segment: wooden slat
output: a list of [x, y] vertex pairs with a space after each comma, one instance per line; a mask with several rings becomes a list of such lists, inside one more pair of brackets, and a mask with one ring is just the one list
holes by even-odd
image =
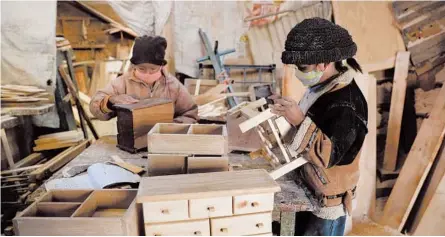
[[[358, 61], [366, 71], [381, 70], [394, 67], [394, 61], [390, 60], [400, 51], [405, 51], [405, 46], [399, 30], [393, 24], [393, 16], [390, 7], [391, 2], [381, 1], [377, 2], [359, 1], [355, 2], [349, 1], [332, 1], [335, 23], [340, 25], [348, 30], [350, 35], [352, 35], [358, 49], [356, 57]], [[378, 12], [378, 17], [375, 16]]]
[[44, 165], [34, 165], [32, 166], [24, 167], [11, 170], [1, 171], [1, 175], [6, 175], [20, 172], [29, 170], [36, 169], [43, 166]]
[[410, 42], [407, 46], [408, 49], [411, 53], [411, 57], [413, 62], [415, 66], [417, 66], [426, 60], [439, 55], [445, 51], [445, 28], [440, 33], [418, 40], [414, 42]]
[[400, 136], [400, 132], [402, 120], [407, 82], [410, 52], [399, 52], [397, 55], [396, 66], [394, 76], [394, 80], [391, 98], [391, 105], [390, 109], [386, 142], [383, 167], [387, 170], [394, 171], [396, 168], [398, 151]]
[[6, 136], [5, 130], [3, 129], [1, 129], [1, 145], [3, 146], [7, 160], [8, 164], [10, 169], [14, 169], [16, 167], [13, 158], [12, 152], [10, 148], [8, 140]]
[[82, 152], [85, 148], [89, 146], [90, 142], [91, 141], [87, 140], [75, 146], [69, 148], [59, 154], [47, 162], [41, 167], [34, 171], [30, 174], [30, 178], [33, 180], [39, 180], [43, 178], [47, 171], [48, 172], [53, 172], [55, 171], [73, 159]]
[[199, 174], [176, 175], [149, 177], [142, 178], [139, 188], [137, 199], [138, 203], [157, 201], [167, 201], [178, 200], [197, 199], [215, 197], [239, 195], [276, 192], [280, 191], [280, 187], [269, 175], [265, 170], [259, 169], [249, 170], [222, 172], [205, 173]]
[[441, 236], [445, 235], [445, 210], [444, 206], [445, 200], [445, 176], [443, 176], [436, 191], [433, 195], [432, 199], [424, 213], [423, 217], [420, 222], [419, 225], [413, 235], [432, 236]]
[[430, 169], [445, 135], [445, 118], [443, 115], [445, 112], [445, 85], [441, 90], [437, 98], [429, 118], [424, 120], [412, 147], [401, 170], [390, 196], [385, 206], [382, 218], [381, 223], [400, 230], [402, 228], [423, 184]]
[[44, 158], [43, 154], [41, 153], [33, 153], [16, 163], [16, 168], [19, 168], [28, 166], [33, 165], [40, 161], [40, 160]]
[[[416, 235], [422, 233], [426, 233], [421, 229], [424, 229], [426, 222], [425, 224], [424, 215], [427, 220], [429, 218], [427, 211], [429, 208], [429, 206], [432, 202], [433, 198], [437, 192], [440, 187], [440, 183], [445, 173], [445, 143], [442, 143], [442, 146], [437, 158], [436, 159], [437, 164], [434, 169], [431, 170], [430, 174], [430, 178], [425, 182], [424, 186], [426, 186], [426, 191], [422, 198], [418, 211], [415, 213], [415, 217], [412, 225], [409, 232]], [[422, 226], [419, 224], [423, 222]], [[429, 235], [428, 233], [423, 235]], [[442, 193], [445, 194], [445, 192]]]

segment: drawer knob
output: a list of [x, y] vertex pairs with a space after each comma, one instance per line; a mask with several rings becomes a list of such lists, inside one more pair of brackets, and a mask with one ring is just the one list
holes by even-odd
[[258, 207], [259, 205], [259, 203], [257, 202], [252, 202], [251, 205], [253, 207]]
[[215, 211], [215, 207], [211, 206], [206, 209], [210, 212], [214, 212]]
[[257, 224], [256, 225], [257, 228], [261, 228], [265, 225], [263, 223], [259, 223]]
[[201, 236], [202, 235], [201, 231], [196, 231], [195, 230], [194, 235]]
[[164, 209], [160, 211], [162, 212], [160, 213], [165, 214], [169, 214], [169, 210], [168, 209]]
[[161, 234], [157, 233], [155, 233], [154, 236], [161, 236]]
[[227, 233], [228, 231], [228, 229], [226, 228], [222, 228], [221, 227], [220, 232]]

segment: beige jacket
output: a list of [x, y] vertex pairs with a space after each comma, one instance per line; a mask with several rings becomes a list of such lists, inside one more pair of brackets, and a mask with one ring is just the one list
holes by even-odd
[[108, 120], [116, 116], [115, 112], [107, 107], [108, 99], [114, 95], [127, 94], [138, 100], [153, 98], [167, 98], [172, 100], [175, 107], [174, 122], [179, 123], [195, 123], [198, 119], [198, 109], [187, 89], [174, 77], [163, 71], [163, 77], [156, 82], [153, 86], [153, 92], [151, 86], [142, 81], [135, 79], [131, 71], [129, 71], [123, 75], [112, 80], [105, 88], [98, 90], [92, 99], [90, 105], [90, 111], [95, 117], [101, 120]]

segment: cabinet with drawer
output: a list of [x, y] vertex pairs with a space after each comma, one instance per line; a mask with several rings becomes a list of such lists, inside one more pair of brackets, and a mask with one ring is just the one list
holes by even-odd
[[273, 201], [274, 193], [280, 191], [280, 187], [265, 170], [251, 170], [207, 173], [149, 177], [142, 178], [136, 200], [143, 208], [143, 216], [146, 235], [181, 235], [185, 236], [204, 235], [269, 235], [271, 231]]

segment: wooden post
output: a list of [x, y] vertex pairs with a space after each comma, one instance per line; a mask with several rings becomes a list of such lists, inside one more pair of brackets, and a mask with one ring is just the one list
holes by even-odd
[[383, 168], [390, 171], [396, 171], [398, 150], [400, 137], [400, 132], [406, 92], [408, 72], [410, 53], [408, 52], [400, 52], [397, 54], [393, 86], [391, 98], [391, 102], [388, 125], [388, 129], [386, 141], [384, 157]]

